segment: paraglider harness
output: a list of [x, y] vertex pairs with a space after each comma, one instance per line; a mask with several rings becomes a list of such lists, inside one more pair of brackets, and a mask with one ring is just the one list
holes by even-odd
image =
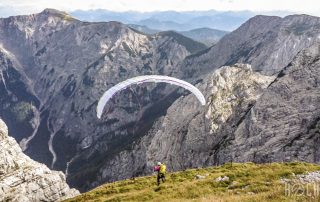
[[154, 171], [158, 172], [157, 177], [157, 184], [159, 187], [160, 183], [160, 179], [164, 184], [165, 180], [166, 166], [166, 165], [162, 163], [163, 164], [158, 165], [154, 167]]

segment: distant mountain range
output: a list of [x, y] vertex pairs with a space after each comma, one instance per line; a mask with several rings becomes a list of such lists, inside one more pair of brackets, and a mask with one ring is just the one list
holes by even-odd
[[[221, 38], [229, 32], [208, 28], [197, 28], [199, 29], [188, 30], [190, 31], [185, 31], [177, 32], [184, 36], [192, 39], [206, 45], [208, 47], [212, 46], [213, 45], [218, 42]], [[162, 32], [159, 30], [154, 29], [150, 29], [149, 27], [141, 25], [130, 24], [128, 26], [140, 32], [147, 34], [154, 34]]]
[[162, 31], [159, 30], [153, 29], [152, 29], [148, 27], [143, 25], [129, 24], [128, 25], [129, 27], [134, 29], [140, 32], [147, 34], [155, 34]]
[[160, 30], [162, 31], [167, 30], [186, 31], [194, 29], [203, 28], [209, 28], [221, 30], [231, 31], [239, 27], [243, 23], [247, 20], [255, 15], [255, 13], [248, 11], [244, 11], [236, 12], [232, 11], [224, 12], [212, 10], [206, 11], [200, 11], [180, 12], [172, 11], [150, 12], [146, 12], [144, 13], [131, 11], [125, 12], [117, 12], [100, 9], [95, 10], [87, 10], [89, 11], [77, 10], [70, 14], [80, 20], [87, 21], [119, 21], [126, 24], [131, 24], [142, 25], [146, 26], [151, 29]]
[[211, 46], [218, 42], [221, 38], [227, 34], [228, 34], [228, 32], [214, 29], [208, 28], [197, 28], [199, 29], [194, 29], [189, 31], [185, 31], [179, 32], [181, 34], [194, 40], [202, 43], [208, 46]]

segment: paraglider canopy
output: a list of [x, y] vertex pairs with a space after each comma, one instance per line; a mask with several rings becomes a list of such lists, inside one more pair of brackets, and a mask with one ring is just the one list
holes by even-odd
[[104, 107], [109, 100], [118, 92], [126, 88], [131, 85], [149, 82], [156, 82], [154, 83], [162, 82], [171, 84], [179, 86], [184, 88], [188, 90], [194, 94], [200, 102], [203, 105], [207, 104], [203, 95], [200, 91], [200, 90], [191, 84], [185, 81], [175, 78], [167, 76], [155, 75], [146, 75], [144, 76], [140, 76], [128, 79], [128, 80], [123, 81], [112, 87], [103, 94], [98, 103], [97, 110], [97, 117], [100, 119], [102, 115]]

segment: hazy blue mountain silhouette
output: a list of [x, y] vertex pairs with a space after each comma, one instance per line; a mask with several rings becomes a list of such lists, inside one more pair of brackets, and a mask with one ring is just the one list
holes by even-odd
[[81, 10], [77, 10], [71, 13], [73, 16], [81, 20], [90, 21], [119, 21], [123, 23], [130, 24], [134, 24], [147, 26], [152, 29], [161, 30], [168, 30], [185, 31], [193, 29], [201, 28], [205, 27], [214, 29], [225, 30], [230, 31], [235, 29], [251, 17], [256, 14], [250, 11], [243, 11], [237, 12], [231, 11], [225, 12], [212, 10], [206, 11], [197, 11], [181, 12], [171, 11], [149, 12], [144, 12], [144, 13], [132, 11], [124, 12], [117, 12], [100, 9], [96, 10], [91, 10], [85, 11]]

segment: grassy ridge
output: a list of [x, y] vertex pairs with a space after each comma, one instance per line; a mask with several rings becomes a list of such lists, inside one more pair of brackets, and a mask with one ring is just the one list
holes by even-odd
[[[156, 187], [156, 176], [151, 176], [136, 178], [133, 180], [126, 180], [103, 185], [90, 191], [72, 199], [67, 200], [68, 202], [95, 201], [93, 202], [112, 201], [205, 201], [260, 201], [318, 201], [320, 198], [305, 194], [285, 196], [285, 185], [279, 181], [282, 178], [293, 178], [293, 174], [302, 174], [308, 171], [313, 171], [320, 170], [320, 165], [296, 162], [289, 163], [276, 163], [266, 164], [240, 163], [226, 164], [222, 166], [199, 169], [192, 169], [184, 171], [167, 174], [167, 182]], [[221, 176], [228, 176], [230, 180], [217, 182], [215, 179]], [[203, 179], [195, 179], [196, 175], [207, 176]]]

